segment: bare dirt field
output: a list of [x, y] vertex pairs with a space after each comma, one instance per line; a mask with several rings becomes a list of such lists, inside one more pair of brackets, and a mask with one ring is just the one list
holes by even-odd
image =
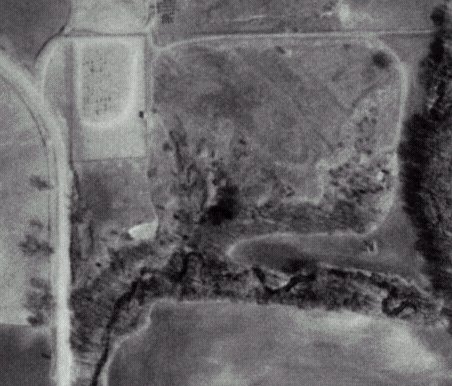
[[0, 23], [0, 48], [3, 48], [11, 54], [28, 63], [31, 64], [41, 49], [47, 41], [58, 33], [65, 25], [69, 17], [70, 5], [70, 0], [2, 0], [1, 4]]
[[110, 367], [109, 386], [138, 385], [208, 385], [212, 386], [260, 384], [265, 385], [400, 385], [448, 384], [447, 372], [448, 360], [439, 352], [431, 351], [430, 344], [446, 336], [443, 330], [421, 330], [400, 322], [368, 317], [348, 312], [301, 311], [285, 307], [248, 305], [222, 302], [202, 303], [160, 303], [154, 307], [150, 317], [150, 325], [124, 343], [119, 349]]
[[[158, 0], [156, 8], [157, 13], [154, 33], [156, 40], [159, 44], [166, 44], [173, 41], [182, 40], [196, 36], [214, 34], [263, 33], [282, 33], [286, 32], [301, 33], [336, 31], [391, 31], [424, 30], [433, 29], [433, 24], [429, 16], [435, 5], [442, 4], [442, 0], [414, 0], [408, 1], [366, 0], [309, 0], [305, 1], [289, 0], [253, 0], [244, 2], [239, 0], [198, 0], [194, 1], [172, 0]], [[410, 6], [410, 12], [405, 11]]]
[[30, 313], [29, 293], [31, 289], [30, 280], [35, 277], [38, 291], [46, 289], [37, 283], [49, 281], [51, 243], [51, 203], [52, 177], [49, 168], [48, 150], [43, 142], [40, 125], [12, 85], [0, 77], [0, 105], [2, 116], [0, 123], [0, 193], [2, 204], [0, 208], [1, 227], [0, 236], [0, 266], [1, 270], [0, 291], [0, 321], [5, 323], [25, 324]]

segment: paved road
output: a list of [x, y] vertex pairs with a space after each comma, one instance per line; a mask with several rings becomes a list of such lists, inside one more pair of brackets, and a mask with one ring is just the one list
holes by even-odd
[[50, 164], [54, 166], [54, 188], [57, 192], [54, 204], [56, 223], [54, 251], [51, 260], [51, 275], [53, 295], [56, 303], [55, 314], [52, 327], [55, 329], [56, 335], [54, 362], [54, 383], [59, 386], [71, 386], [71, 372], [72, 356], [69, 343], [70, 331], [70, 312], [68, 303], [70, 292], [70, 262], [69, 258], [70, 236], [70, 220], [69, 215], [71, 187], [71, 175], [66, 151], [61, 132], [61, 122], [57, 121], [53, 110], [46, 102], [36, 86], [30, 74], [20, 66], [11, 61], [5, 54], [0, 52], [0, 76], [8, 80], [23, 99], [35, 117], [41, 124], [40, 128], [48, 149], [52, 149], [49, 155]]

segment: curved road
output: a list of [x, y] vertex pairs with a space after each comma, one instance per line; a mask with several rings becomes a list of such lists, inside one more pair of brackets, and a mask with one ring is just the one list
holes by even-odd
[[69, 307], [70, 285], [70, 260], [69, 256], [70, 238], [70, 203], [72, 179], [66, 150], [61, 131], [61, 122], [56, 119], [55, 113], [39, 91], [29, 73], [19, 65], [15, 63], [4, 53], [0, 52], [0, 75], [9, 81], [25, 102], [36, 119], [41, 123], [40, 128], [46, 147], [49, 152], [48, 156], [50, 165], [54, 167], [54, 179], [53, 184], [56, 191], [54, 207], [55, 217], [54, 253], [51, 258], [51, 277], [53, 294], [55, 301], [55, 311], [53, 319], [53, 326], [55, 333], [55, 354], [53, 358], [53, 380], [55, 385], [62, 386], [70, 386], [71, 380], [72, 355], [70, 348], [70, 312]]

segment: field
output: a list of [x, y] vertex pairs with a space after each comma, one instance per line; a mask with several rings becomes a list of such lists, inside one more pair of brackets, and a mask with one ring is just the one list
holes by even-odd
[[0, 21], [0, 48], [4, 48], [13, 55], [31, 65], [39, 52], [46, 42], [58, 33], [64, 26], [69, 18], [70, 4], [70, 0], [2, 0], [1, 4]]
[[[29, 300], [34, 301], [41, 291], [46, 291], [47, 285], [41, 285], [49, 279], [49, 256], [51, 252], [52, 222], [51, 195], [53, 177], [49, 169], [48, 150], [44, 144], [39, 124], [17, 92], [4, 78], [0, 78], [0, 108], [3, 116], [0, 122], [0, 195], [1, 199], [0, 214], [1, 223], [0, 238], [0, 323], [26, 324], [31, 313]], [[38, 288], [33, 289], [30, 280], [34, 281]]]
[[[392, 202], [397, 166], [395, 150], [399, 132], [400, 106], [402, 99], [402, 79], [396, 57], [377, 44], [357, 40], [307, 41], [268, 38], [237, 41], [219, 40], [214, 43], [188, 45], [162, 53], [155, 64], [154, 105], [157, 140], [164, 136], [169, 139], [152, 146], [152, 164], [161, 165], [168, 162], [157, 160], [173, 155], [176, 166], [190, 174], [183, 177], [189, 179], [192, 189], [189, 211], [201, 222], [216, 224], [223, 223], [225, 218], [235, 218], [248, 225], [251, 233], [253, 226], [269, 226], [269, 231], [280, 230], [305, 233], [343, 231], [363, 232], [376, 226], [386, 215]], [[219, 208], [210, 209], [218, 199], [220, 185], [232, 195], [230, 208], [237, 207], [237, 213], [225, 213], [222, 219]], [[162, 168], [155, 173], [155, 185], [169, 173]], [[201, 211], [208, 212], [203, 219]]]
[[134, 335], [119, 348], [111, 364], [108, 384], [112, 386], [139, 385], [209, 385], [213, 386], [258, 384], [263, 385], [391, 385], [416, 385], [437, 384], [446, 385], [445, 374], [449, 362], [442, 354], [431, 350], [428, 345], [436, 341], [440, 347], [441, 333], [414, 328], [400, 322], [368, 317], [348, 312], [300, 311], [285, 307], [250, 305], [220, 302], [204, 303], [158, 303], [151, 313], [149, 327]]
[[144, 71], [142, 66], [143, 56], [143, 40], [139, 38], [112, 39], [104, 38], [93, 39], [87, 38], [82, 38], [74, 40], [74, 48], [75, 54], [73, 60], [74, 80], [74, 115], [71, 129], [74, 160], [80, 161], [132, 157], [143, 157], [146, 153], [146, 128], [145, 123], [139, 112], [144, 110], [144, 101], [145, 91], [143, 87]]
[[2, 370], [0, 373], [0, 384], [11, 386], [50, 386], [51, 353], [49, 341], [49, 337], [29, 327], [21, 326], [6, 325], [0, 324], [0, 366]]
[[[96, 276], [96, 272], [105, 268], [110, 262], [110, 250], [115, 250], [128, 245], [134, 245], [137, 241], [132, 238], [128, 230], [140, 224], [154, 224], [157, 220], [149, 192], [149, 183], [146, 175], [146, 171], [148, 166], [146, 160], [137, 158], [86, 162], [78, 162], [74, 164], [78, 182], [78, 200], [73, 214], [74, 250], [81, 255], [73, 258], [73, 274], [76, 278], [84, 281]], [[154, 237], [156, 224], [154, 225], [147, 236], [150, 240]]]
[[[175, 41], [182, 40], [196, 36], [214, 34], [265, 33], [283, 33], [287, 32], [300, 33], [355, 30], [360, 31], [396, 31], [433, 29], [433, 24], [429, 17], [434, 5], [442, 4], [442, 0], [412, 0], [408, 3], [403, 1], [367, 0], [253, 0], [244, 2], [239, 0], [197, 0], [188, 2], [181, 0], [157, 0], [157, 16], [154, 34], [158, 43], [163, 45]], [[406, 11], [406, 6], [410, 6], [410, 13]]]
[[151, 0], [72, 0], [71, 16], [68, 25], [68, 29], [74, 31], [87, 31], [101, 33], [121, 34], [143, 32], [152, 15], [150, 8]]

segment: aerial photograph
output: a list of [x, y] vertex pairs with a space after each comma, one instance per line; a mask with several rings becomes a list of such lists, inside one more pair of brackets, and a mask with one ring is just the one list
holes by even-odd
[[0, 0], [0, 386], [452, 386], [452, 0]]

